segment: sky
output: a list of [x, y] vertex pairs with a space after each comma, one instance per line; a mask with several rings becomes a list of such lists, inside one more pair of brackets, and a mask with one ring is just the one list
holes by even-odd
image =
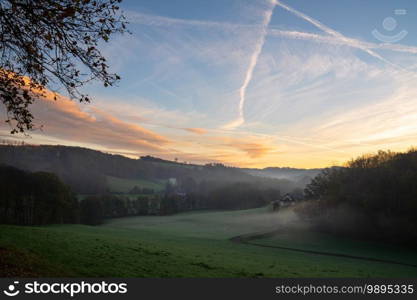
[[91, 104], [80, 104], [72, 101], [63, 94], [57, 102], [45, 97], [32, 105], [36, 124], [43, 127], [25, 136], [10, 136], [8, 126], [0, 125], [0, 138], [16, 139], [35, 144], [60, 144], [86, 147], [133, 157], [149, 155], [193, 163], [220, 162], [231, 166], [261, 168], [271, 166], [311, 168], [339, 165], [359, 155], [384, 150], [403, 151], [417, 144], [417, 4], [415, 0], [352, 0], [348, 1], [312, 0], [175, 0], [124, 0], [121, 6], [129, 22], [130, 34], [115, 37], [100, 47], [113, 70], [123, 78], [116, 87], [104, 88], [98, 83], [89, 84], [82, 89], [94, 99]]

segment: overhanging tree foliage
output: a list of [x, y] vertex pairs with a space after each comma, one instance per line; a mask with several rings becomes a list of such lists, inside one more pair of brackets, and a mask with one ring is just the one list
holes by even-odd
[[102, 81], [105, 87], [112, 85], [120, 79], [118, 75], [110, 72], [106, 59], [98, 48], [100, 42], [109, 40], [110, 36], [116, 33], [124, 33], [126, 29], [125, 19], [119, 11], [119, 4], [121, 0], [0, 0], [0, 101], [5, 105], [7, 113], [7, 121], [12, 127], [12, 133], [24, 132], [34, 127], [33, 121], [34, 117], [30, 110], [30, 105], [41, 95], [45, 95], [46, 88], [56, 91], [60, 88], [64, 88], [72, 99], [82, 102], [90, 102], [90, 97], [79, 90], [87, 81], [96, 80]]

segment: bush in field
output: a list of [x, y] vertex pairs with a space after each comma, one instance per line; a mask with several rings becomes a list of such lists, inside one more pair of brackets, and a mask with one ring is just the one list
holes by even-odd
[[103, 204], [100, 198], [96, 197], [88, 197], [81, 201], [80, 206], [80, 219], [82, 224], [93, 225], [98, 225], [103, 223]]
[[160, 209], [159, 214], [162, 215], [169, 215], [174, 214], [178, 212], [178, 204], [180, 200], [180, 197], [176, 195], [172, 194], [171, 195], [167, 194], [163, 196], [160, 203]]

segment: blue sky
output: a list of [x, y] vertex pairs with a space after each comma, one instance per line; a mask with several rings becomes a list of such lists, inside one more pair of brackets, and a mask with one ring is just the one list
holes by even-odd
[[[146, 154], [199, 163], [218, 161], [238, 166], [264, 167], [269, 166], [318, 167], [340, 164], [354, 156], [383, 149], [402, 151], [415, 144], [417, 133], [417, 81], [417, 2], [410, 0], [391, 1], [371, 0], [366, 1], [296, 0], [288, 1], [260, 0], [158, 0], [136, 1], [124, 0], [122, 7], [129, 21], [130, 35], [119, 36], [101, 46], [114, 71], [123, 77], [118, 87], [104, 89], [97, 83], [84, 88], [94, 99], [94, 104], [80, 105], [62, 101], [63, 105], [55, 107], [49, 103], [34, 108], [40, 121], [44, 121], [44, 131], [32, 134], [33, 142], [81, 145], [135, 157]], [[71, 117], [59, 118], [63, 113], [78, 118], [73, 127], [64, 124]]]

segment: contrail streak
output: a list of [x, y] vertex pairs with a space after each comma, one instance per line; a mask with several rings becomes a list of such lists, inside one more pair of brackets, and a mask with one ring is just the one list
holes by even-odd
[[244, 107], [246, 96], [247, 89], [252, 79], [254, 71], [263, 48], [268, 32], [268, 27], [270, 23], [276, 3], [275, 1], [271, 1], [272, 7], [267, 11], [265, 13], [261, 28], [261, 35], [256, 45], [253, 53], [251, 56], [248, 68], [245, 75], [244, 81], [242, 85], [239, 90], [239, 94], [240, 98], [239, 105], [238, 109], [239, 115], [237, 119], [223, 126], [223, 129], [233, 129], [240, 126], [245, 122], [244, 115]]
[[247, 27], [254, 27], [253, 25], [235, 24], [231, 23], [210, 21], [192, 20], [187, 20], [167, 17], [155, 15], [150, 15], [137, 12], [128, 12], [124, 14], [126, 15], [127, 19], [130, 23], [144, 25], [149, 26], [164, 27], [168, 26], [170, 27], [174, 26], [183, 27], [181, 26], [190, 27], [188, 26], [196, 27], [213, 28], [223, 30], [230, 30], [241, 29]]
[[344, 37], [343, 35], [336, 31], [323, 24], [319, 21], [305, 14], [290, 7], [279, 0], [275, 0], [276, 5], [281, 7], [293, 14], [303, 19], [308, 22], [330, 35], [340, 37]]
[[[331, 36], [305, 32], [295, 31], [288, 31], [276, 29], [268, 29], [268, 35], [275, 36], [279, 36], [293, 39], [308, 40], [315, 42], [320, 42], [339, 45], [344, 45], [364, 50], [367, 49], [381, 49], [406, 53], [417, 54], [417, 47], [409, 46], [398, 44], [389, 44], [383, 43], [381, 44], [366, 42], [344, 36], [340, 34]], [[126, 15], [130, 23], [148, 26], [163, 27], [170, 27], [174, 26], [185, 27], [195, 27], [210, 28], [225, 31], [232, 30], [230, 31], [262, 28], [262, 25], [254, 25], [234, 23], [193, 20], [188, 20], [166, 17], [155, 15], [151, 15], [135, 12], [126, 12]], [[328, 30], [331, 29], [319, 22], [299, 12], [297, 13], [306, 17], [317, 25]], [[338, 34], [333, 29], [332, 32]], [[282, 8], [283, 3], [280, 3]]]
[[279, 0], [275, 0], [276, 5], [281, 7], [300, 18], [306, 21], [328, 34], [339, 39], [347, 44], [356, 44], [357, 48], [362, 50], [367, 53], [371, 56], [380, 60], [395, 67], [399, 68], [399, 67], [363, 45], [359, 44], [357, 40], [348, 38], [342, 34], [323, 24], [319, 21], [285, 4]]
[[366, 49], [380, 49], [413, 54], [417, 54], [417, 47], [401, 45], [402, 44], [379, 44], [361, 41], [359, 40], [348, 38], [341, 39], [337, 37], [305, 32], [295, 31], [290, 31], [275, 29], [268, 29], [268, 35], [271, 36], [310, 41], [320, 43], [325, 43], [337, 45], [341, 45], [359, 49], [363, 50]]

